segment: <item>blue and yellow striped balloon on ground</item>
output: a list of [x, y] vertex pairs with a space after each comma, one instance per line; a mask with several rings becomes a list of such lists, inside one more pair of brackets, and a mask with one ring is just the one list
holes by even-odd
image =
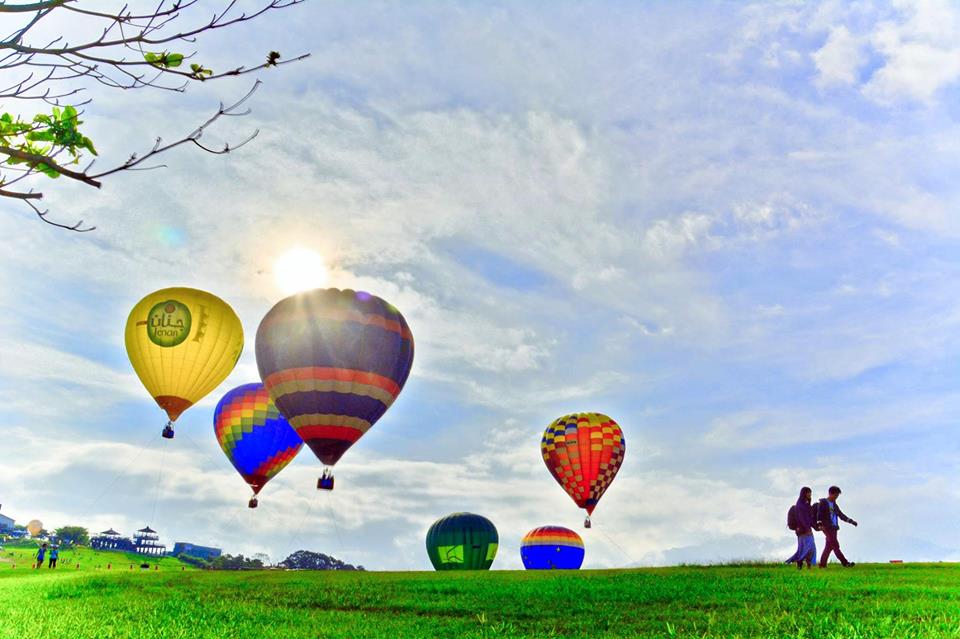
[[413, 336], [405, 320], [398, 310], [380, 298], [368, 293], [334, 289], [317, 289], [286, 298], [277, 303], [261, 321], [256, 338], [256, 358], [261, 378], [278, 408], [305, 442], [325, 465], [333, 466], [350, 447], [377, 422], [397, 398], [410, 373], [414, 354]]
[[525, 568], [529, 570], [568, 569], [579, 569], [583, 562], [585, 552], [582, 538], [575, 532], [567, 528], [558, 526], [543, 526], [530, 531], [524, 537], [521, 542], [521, 558]]
[[[219, 402], [214, 413], [214, 432], [223, 452], [240, 475], [251, 487], [255, 496], [259, 493], [265, 484], [291, 462], [303, 445], [302, 440], [279, 412], [262, 383], [249, 383], [230, 390]], [[256, 506], [256, 500], [251, 500], [251, 507]]]

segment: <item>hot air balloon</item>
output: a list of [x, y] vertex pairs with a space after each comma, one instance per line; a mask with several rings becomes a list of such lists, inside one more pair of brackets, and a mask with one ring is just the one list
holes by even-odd
[[253, 490], [253, 495], [248, 504], [251, 509], [258, 506], [257, 496], [265, 484], [294, 459], [304, 443], [277, 409], [263, 385], [259, 383], [250, 383], [231, 389], [219, 402], [214, 413], [214, 433], [225, 455], [241, 476]]
[[556, 526], [543, 526], [530, 531], [524, 537], [521, 542], [521, 559], [526, 570], [562, 569], [580, 569], [584, 558], [584, 546], [583, 541], [577, 533], [564, 527]]
[[164, 438], [174, 438], [173, 424], [182, 412], [205, 396], [221, 383], [233, 369], [241, 353], [243, 345], [243, 330], [239, 319], [231, 307], [221, 299], [207, 292], [189, 288], [166, 288], [147, 295], [132, 310], [126, 323], [125, 340], [128, 356], [140, 380], [157, 403], [167, 414], [169, 420], [163, 432]]
[[29, 533], [32, 537], [36, 537], [40, 534], [43, 529], [43, 525], [41, 521], [35, 519], [30, 521], [29, 521], [26, 527]]
[[561, 486], [579, 507], [586, 510], [585, 528], [591, 528], [590, 515], [618, 472], [624, 458], [625, 442], [621, 428], [611, 417], [598, 413], [576, 413], [559, 418], [547, 427], [541, 442], [541, 450], [547, 468]]
[[437, 571], [454, 570], [488, 570], [492, 564], [498, 548], [498, 533], [492, 522], [483, 516], [469, 513], [454, 513], [436, 521], [429, 529], [426, 538], [426, 548], [432, 564]]
[[[405, 320], [398, 310], [380, 298], [367, 293], [335, 289], [316, 289], [285, 298], [276, 304], [261, 321], [256, 338], [256, 358], [262, 380], [280, 411], [324, 465], [333, 466], [341, 457], [390, 407], [405, 384], [412, 365], [414, 350], [413, 338]], [[332, 488], [332, 476], [326, 468], [317, 488]]]

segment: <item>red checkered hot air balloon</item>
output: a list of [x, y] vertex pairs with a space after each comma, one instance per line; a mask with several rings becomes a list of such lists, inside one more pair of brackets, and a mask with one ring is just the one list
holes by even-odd
[[[405, 320], [398, 310], [380, 298], [368, 293], [334, 289], [317, 289], [288, 297], [277, 303], [262, 320], [256, 336], [256, 358], [262, 380], [278, 409], [325, 466], [333, 466], [350, 447], [377, 422], [396, 399], [410, 373], [414, 352], [413, 337]], [[317, 488], [332, 488], [332, 478], [326, 470]]]
[[625, 442], [621, 428], [611, 417], [598, 413], [576, 413], [559, 418], [547, 427], [541, 443], [541, 450], [547, 468], [561, 486], [579, 507], [587, 511], [585, 527], [590, 528], [590, 515], [618, 472], [624, 458]]

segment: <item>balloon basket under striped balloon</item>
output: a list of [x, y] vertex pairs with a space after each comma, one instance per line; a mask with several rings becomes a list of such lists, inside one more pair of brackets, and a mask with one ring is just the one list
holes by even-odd
[[319, 490], [327, 490], [329, 491], [334, 489], [334, 476], [330, 473], [328, 471], [324, 471], [324, 473], [319, 479], [318, 477], [317, 488]]

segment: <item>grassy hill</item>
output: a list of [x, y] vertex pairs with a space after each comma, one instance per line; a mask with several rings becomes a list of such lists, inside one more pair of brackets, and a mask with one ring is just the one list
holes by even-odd
[[[78, 547], [74, 549], [61, 549], [57, 571], [77, 570], [78, 563], [81, 571], [100, 570], [107, 570], [107, 564], [111, 566], [110, 570], [129, 570], [131, 565], [137, 570], [144, 561], [149, 562], [152, 571], [155, 567], [160, 571], [196, 570], [191, 566], [175, 558], [169, 557], [157, 559], [149, 558], [134, 553], [93, 550], [87, 547]], [[3, 544], [3, 550], [0, 554], [0, 571], [13, 570], [14, 564], [17, 570], [23, 569], [30, 570], [39, 546], [35, 541], [9, 543]], [[45, 566], [42, 571], [49, 571]]]
[[914, 565], [870, 565], [799, 573], [791, 567], [765, 566], [647, 569], [618, 571], [443, 573], [262, 572], [64, 570], [60, 572], [0, 569], [0, 637], [141, 638], [185, 638], [450, 637], [774, 637], [861, 638], [960, 637], [960, 564]]

